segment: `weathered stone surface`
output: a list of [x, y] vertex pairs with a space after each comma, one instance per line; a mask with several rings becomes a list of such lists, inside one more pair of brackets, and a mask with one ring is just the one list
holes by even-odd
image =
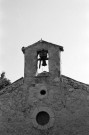
[[[58, 45], [57, 47], [54, 45], [43, 42], [43, 47], [42, 44], [42, 40], [41, 43], [37, 42], [36, 45], [34, 45], [25, 49], [24, 47], [24, 53], [26, 58], [25, 61], [25, 74], [24, 78], [22, 78], [13, 83], [9, 86], [0, 91], [0, 135], [89, 135], [89, 85], [79, 82], [63, 75], [60, 75], [60, 59], [58, 51]], [[36, 72], [36, 68], [37, 62], [35, 58], [37, 54], [35, 54], [37, 49], [41, 49], [44, 48], [49, 49], [50, 57], [50, 70], [48, 73], [44, 72], [38, 75], [39, 76], [33, 76]], [[48, 123], [44, 125], [38, 124], [37, 121], [37, 115], [38, 113], [42, 114], [45, 114], [45, 111], [49, 118]], [[38, 117], [38, 121], [39, 121], [43, 120], [44, 122], [43, 123], [47, 121], [47, 117], [44, 115], [44, 117], [41, 115], [42, 116]]]
[[[32, 87], [29, 87], [29, 93], [23, 89], [24, 87], [23, 78], [19, 80], [10, 86], [6, 88], [1, 91], [0, 102], [0, 134], [3, 135], [19, 135], [19, 133], [23, 135], [29, 135], [27, 134], [36, 135], [34, 134], [41, 135], [41, 134], [48, 135], [61, 135], [59, 134], [66, 135], [88, 135], [89, 133], [89, 94], [87, 88], [88, 90], [89, 85], [84, 84], [66, 77], [67, 76], [61, 76], [62, 80], [61, 84], [61, 88], [64, 92], [64, 103], [63, 101], [60, 89], [60, 87], [58, 87], [58, 84], [54, 86], [54, 85], [48, 86], [50, 85], [42, 84], [34, 84], [36, 85]], [[53, 127], [43, 130], [38, 129], [34, 127], [31, 118], [32, 113], [37, 106], [48, 107], [52, 109], [54, 114], [54, 122]], [[41, 99], [39, 93], [41, 88], [43, 88], [47, 90], [47, 95], [42, 98]], [[73, 81], [72, 86], [71, 85], [71, 81], [72, 83]], [[76, 86], [78, 87], [76, 89], [75, 85]]]

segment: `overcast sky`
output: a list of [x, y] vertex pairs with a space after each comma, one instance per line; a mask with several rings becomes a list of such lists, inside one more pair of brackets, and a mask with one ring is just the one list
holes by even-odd
[[79, 81], [89, 84], [89, 0], [0, 0], [0, 72], [5, 71], [6, 73], [6, 77], [10, 79], [12, 82], [18, 79], [24, 75], [24, 57], [22, 51], [21, 53], [21, 49], [23, 46], [27, 46], [32, 44], [36, 42], [42, 38], [42, 39], [52, 43], [60, 45], [64, 47], [64, 53], [63, 51], [61, 55], [62, 66], [61, 64], [62, 74], [63, 74], [72, 78]]

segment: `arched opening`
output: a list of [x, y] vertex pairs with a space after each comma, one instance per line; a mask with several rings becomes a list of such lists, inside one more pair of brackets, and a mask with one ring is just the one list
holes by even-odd
[[43, 71], [48, 72], [49, 72], [49, 58], [48, 51], [43, 49], [43, 50], [38, 51], [37, 54], [37, 71], [36, 75], [38, 75], [40, 73], [45, 72]]

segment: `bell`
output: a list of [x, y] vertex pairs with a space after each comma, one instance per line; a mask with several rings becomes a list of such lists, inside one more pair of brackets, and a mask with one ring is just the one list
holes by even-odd
[[42, 62], [42, 66], [46, 66], [47, 64], [46, 65], [46, 60], [43, 60]]

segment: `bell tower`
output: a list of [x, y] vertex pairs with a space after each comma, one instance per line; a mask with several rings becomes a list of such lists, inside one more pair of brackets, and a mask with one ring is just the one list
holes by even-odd
[[[23, 46], [22, 50], [24, 54], [25, 61], [24, 74], [24, 86], [23, 88], [26, 93], [27, 90], [27, 103], [32, 106], [31, 113], [31, 120], [33, 124], [33, 127], [43, 130], [50, 128], [54, 125], [55, 117], [54, 109], [56, 104], [57, 106], [57, 109], [59, 109], [59, 106], [57, 104], [62, 103], [61, 100], [62, 99], [64, 98], [60, 98], [60, 94], [62, 96], [63, 91], [61, 91], [60, 86], [61, 86], [60, 79], [61, 74], [60, 71], [60, 54], [62, 50], [63, 52], [63, 47], [41, 40], [37, 42], [36, 43], [25, 48]], [[55, 105], [55, 101], [56, 103]]]
[[41, 40], [37, 42], [32, 45], [31, 45], [27, 47], [22, 47], [22, 50], [24, 54], [25, 63], [24, 72], [24, 79], [25, 83], [29, 83], [35, 80], [33, 79], [36, 78], [37, 78], [41, 76], [41, 77], [48, 76], [52, 78], [59, 77], [60, 77], [60, 54], [62, 50], [63, 52], [63, 47], [58, 45], [53, 44], [42, 40]]

